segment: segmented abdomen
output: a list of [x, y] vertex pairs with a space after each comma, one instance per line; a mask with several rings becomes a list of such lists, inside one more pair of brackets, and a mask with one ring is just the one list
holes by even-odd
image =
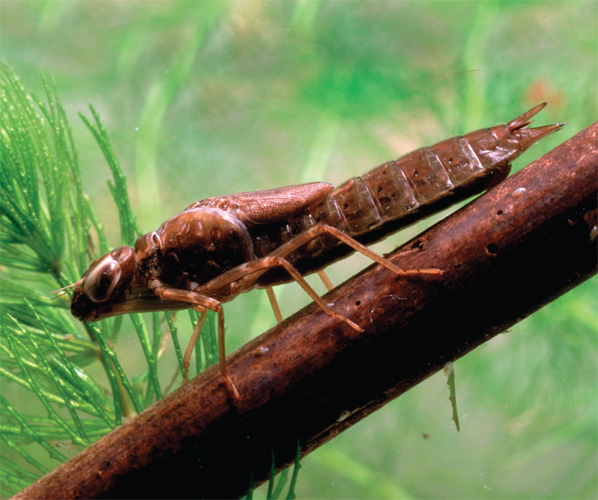
[[430, 147], [421, 148], [402, 157], [397, 160], [388, 162], [372, 170], [363, 176], [354, 178], [339, 187], [325, 200], [317, 206], [311, 207], [310, 211], [315, 223], [332, 225], [355, 238], [381, 227], [386, 223], [399, 219], [439, 199], [449, 195], [458, 187], [469, 182], [485, 170], [472, 148], [464, 137], [454, 137]]
[[[380, 240], [409, 224], [473, 194], [482, 191], [490, 184], [501, 180], [508, 175], [510, 165], [506, 162], [501, 164], [480, 160], [465, 136], [452, 138], [412, 152], [394, 161], [387, 162], [362, 176], [353, 178], [343, 184], [322, 201], [290, 219], [251, 230], [254, 243], [254, 251], [257, 257], [265, 256], [290, 239], [317, 224], [333, 226], [364, 244], [370, 244]], [[317, 271], [354, 251], [333, 237], [326, 235], [303, 246], [288, 258], [303, 275]], [[281, 273], [267, 273], [259, 285], [276, 284], [288, 281]], [[485, 129], [491, 141], [495, 137], [491, 129]]]

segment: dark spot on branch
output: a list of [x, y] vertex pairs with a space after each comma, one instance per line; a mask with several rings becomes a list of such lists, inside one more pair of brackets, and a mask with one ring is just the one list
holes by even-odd
[[495, 255], [498, 253], [499, 249], [498, 245], [497, 245], [493, 243], [487, 246], [486, 251], [491, 255]]

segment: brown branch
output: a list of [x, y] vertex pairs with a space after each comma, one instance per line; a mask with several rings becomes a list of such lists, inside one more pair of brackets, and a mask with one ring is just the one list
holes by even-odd
[[15, 498], [121, 498], [238, 497], [244, 494], [252, 477], [259, 483], [268, 478], [273, 450], [279, 469], [292, 462], [299, 438], [305, 455], [440, 369], [447, 362], [458, 358], [596, 273], [596, 212], [598, 152], [598, 124], [592, 126], [393, 253], [390, 260], [404, 269], [441, 268], [446, 272], [440, 278], [422, 277], [397, 278], [379, 266], [373, 266], [329, 294], [325, 300], [366, 329], [361, 335], [340, 321], [325, 316], [313, 304], [230, 356], [231, 375], [242, 396], [242, 402], [231, 402], [217, 369], [212, 368], [18, 494]]

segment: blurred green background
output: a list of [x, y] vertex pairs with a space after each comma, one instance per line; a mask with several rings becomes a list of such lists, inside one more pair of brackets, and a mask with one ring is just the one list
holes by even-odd
[[[120, 244], [116, 210], [106, 182], [111, 174], [93, 138], [76, 115], [91, 103], [99, 112], [127, 177], [133, 206], [142, 230], [149, 232], [193, 202], [205, 197], [313, 181], [340, 182], [418, 147], [478, 128], [506, 122], [543, 100], [550, 104], [535, 120], [540, 124], [567, 122], [567, 127], [521, 156], [514, 167], [519, 169], [598, 119], [598, 3], [594, 1], [446, 1], [442, 2], [338, 1], [230, 1], [3, 1], [0, 7], [0, 57], [14, 68], [27, 88], [43, 95], [40, 72], [52, 75], [72, 125], [79, 152], [84, 188], [94, 201], [112, 245]], [[299, 498], [598, 498], [597, 279], [593, 279], [455, 363], [461, 432], [454, 430], [444, 374], [438, 374], [304, 459], [296, 492]], [[275, 324], [264, 293], [254, 291], [225, 306], [229, 352]], [[287, 285], [276, 290], [285, 316], [309, 301], [296, 285]], [[330, 278], [337, 284], [364, 267], [368, 261], [354, 256], [330, 269]], [[423, 230], [444, 214], [394, 236], [373, 248], [382, 254]], [[123, 336], [116, 349], [122, 359], [139, 352], [137, 341]]]

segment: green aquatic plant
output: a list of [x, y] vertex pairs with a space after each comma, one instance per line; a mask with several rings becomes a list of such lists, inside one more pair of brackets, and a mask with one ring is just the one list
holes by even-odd
[[[103, 226], [82, 187], [76, 148], [68, 121], [53, 84], [44, 79], [45, 101], [27, 92], [18, 77], [8, 65], [2, 63], [0, 85], [0, 132], [1, 158], [0, 181], [2, 185], [0, 238], [2, 246], [1, 259], [2, 286], [0, 328], [2, 402], [0, 430], [5, 445], [0, 476], [3, 494], [13, 494], [68, 458], [70, 450], [81, 449], [160, 399], [173, 386], [160, 380], [158, 366], [163, 353], [166, 337], [172, 335], [179, 368], [182, 374], [183, 361], [175, 324], [170, 313], [152, 313], [150, 330], [141, 314], [129, 315], [143, 352], [145, 365], [137, 375], [131, 376], [114, 349], [123, 321], [123, 316], [83, 325], [70, 316], [69, 285], [77, 281], [93, 259], [109, 250]], [[131, 244], [140, 233], [130, 206], [125, 177], [97, 112], [90, 105], [91, 119], [80, 115], [97, 142], [112, 173], [113, 181], [108, 183], [118, 211], [122, 244]], [[214, 324], [209, 320], [196, 347], [197, 370], [201, 371], [216, 361], [217, 343]], [[67, 293], [53, 297], [51, 291], [63, 287]], [[102, 388], [102, 372], [108, 380], [111, 389]], [[92, 374], [94, 365], [102, 365], [101, 374]], [[198, 319], [193, 311], [190, 316], [193, 325]]]

